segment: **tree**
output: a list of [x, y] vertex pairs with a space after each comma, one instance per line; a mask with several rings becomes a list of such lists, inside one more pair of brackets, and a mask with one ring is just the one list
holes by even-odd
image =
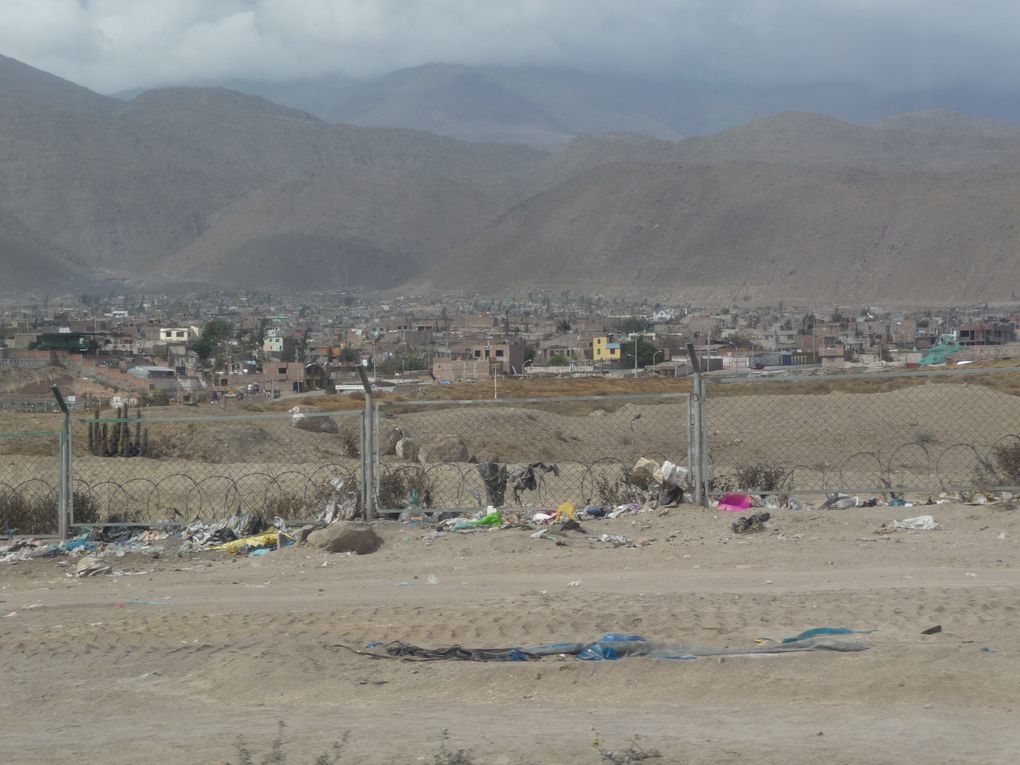
[[804, 316], [800, 325], [800, 334], [805, 335], [812, 334], [814, 330], [816, 319], [815, 315], [812, 312]]
[[430, 366], [428, 357], [423, 355], [408, 354], [397, 357], [392, 357], [378, 364], [376, 370], [379, 374], [390, 375], [405, 371], [422, 370], [428, 369]]
[[570, 364], [569, 359], [565, 355], [561, 354], [555, 354], [550, 356], [547, 363], [551, 366], [566, 366]]
[[557, 332], [562, 334], [571, 332], [571, 326], [570, 321], [564, 320], [558, 323], [556, 328]]
[[204, 361], [208, 360], [220, 347], [223, 343], [231, 339], [234, 333], [234, 326], [229, 322], [222, 319], [212, 319], [206, 323], [200, 338], [190, 344], [190, 348]]
[[617, 327], [618, 331], [622, 333], [631, 333], [647, 331], [647, 323], [643, 317], [631, 317], [620, 322]]
[[[637, 350], [638, 366], [643, 367], [651, 363], [656, 355], [660, 357], [665, 354], [658, 353], [658, 349], [650, 342], [643, 338], [637, 339]], [[635, 341], [623, 341], [621, 344], [621, 352], [620, 367], [623, 369], [633, 369], [634, 365], [634, 361]]]

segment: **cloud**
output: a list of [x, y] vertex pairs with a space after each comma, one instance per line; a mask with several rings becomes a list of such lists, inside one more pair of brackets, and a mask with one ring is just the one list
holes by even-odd
[[239, 78], [281, 80], [334, 73], [367, 76], [433, 61], [473, 64], [565, 66], [594, 71], [635, 72], [760, 84], [826, 81], [859, 82], [883, 89], [1013, 83], [1020, 72], [1012, 37], [1020, 22], [1020, 5], [1012, 0], [895, 0], [475, 0], [0, 0], [0, 52], [103, 92], [167, 84]]

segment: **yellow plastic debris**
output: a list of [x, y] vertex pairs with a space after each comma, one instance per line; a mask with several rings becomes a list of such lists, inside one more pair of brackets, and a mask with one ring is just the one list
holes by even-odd
[[572, 520], [576, 520], [576, 510], [575, 506], [572, 502], [568, 501], [560, 505], [557, 509], [555, 519], [557, 521], [562, 521], [567, 519]]
[[233, 555], [245, 549], [254, 549], [268, 547], [286, 546], [295, 543], [294, 538], [274, 530], [265, 533], [231, 541], [210, 549], [225, 551]]

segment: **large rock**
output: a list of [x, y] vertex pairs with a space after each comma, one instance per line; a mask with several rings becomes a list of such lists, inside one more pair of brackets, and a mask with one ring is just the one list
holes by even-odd
[[416, 440], [409, 437], [404, 437], [399, 440], [395, 447], [395, 452], [398, 458], [406, 461], [417, 462], [418, 460], [420, 448]]
[[338, 521], [325, 528], [311, 532], [307, 537], [307, 544], [335, 553], [354, 552], [360, 555], [369, 554], [378, 550], [383, 541], [370, 524], [358, 522]]
[[384, 424], [379, 428], [378, 443], [378, 449], [380, 454], [385, 455], [392, 455], [396, 453], [396, 447], [398, 443], [403, 437], [403, 433], [400, 428], [392, 425]]
[[319, 416], [325, 411], [317, 407], [309, 406], [295, 406], [289, 410], [292, 416], [292, 425], [296, 428], [311, 432], [328, 433], [338, 433], [339, 429], [335, 418], [330, 416]]
[[420, 452], [420, 460], [424, 463], [444, 463], [467, 462], [469, 458], [469, 452], [466, 444], [459, 436], [448, 434], [436, 437], [427, 443]]

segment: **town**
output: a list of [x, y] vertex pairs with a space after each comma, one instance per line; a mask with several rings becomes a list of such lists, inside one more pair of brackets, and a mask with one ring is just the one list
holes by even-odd
[[[356, 367], [365, 365], [377, 390], [422, 391], [436, 385], [508, 378], [603, 376], [687, 376], [691, 370], [687, 345], [693, 345], [705, 371], [735, 374], [817, 368], [844, 370], [967, 363], [1020, 356], [1016, 334], [1020, 307], [968, 307], [902, 310], [856, 307], [733, 306], [708, 308], [689, 304], [665, 305], [567, 293], [530, 293], [514, 300], [455, 295], [421, 298], [350, 293], [280, 297], [258, 292], [214, 293], [199, 296], [129, 295], [44, 297], [32, 302], [7, 300], [0, 309], [0, 367], [56, 371], [72, 406], [181, 403], [192, 404], [276, 399], [304, 394], [342, 394], [361, 390]], [[2, 405], [8, 408], [47, 408], [54, 404], [45, 381], [7, 376]]]

